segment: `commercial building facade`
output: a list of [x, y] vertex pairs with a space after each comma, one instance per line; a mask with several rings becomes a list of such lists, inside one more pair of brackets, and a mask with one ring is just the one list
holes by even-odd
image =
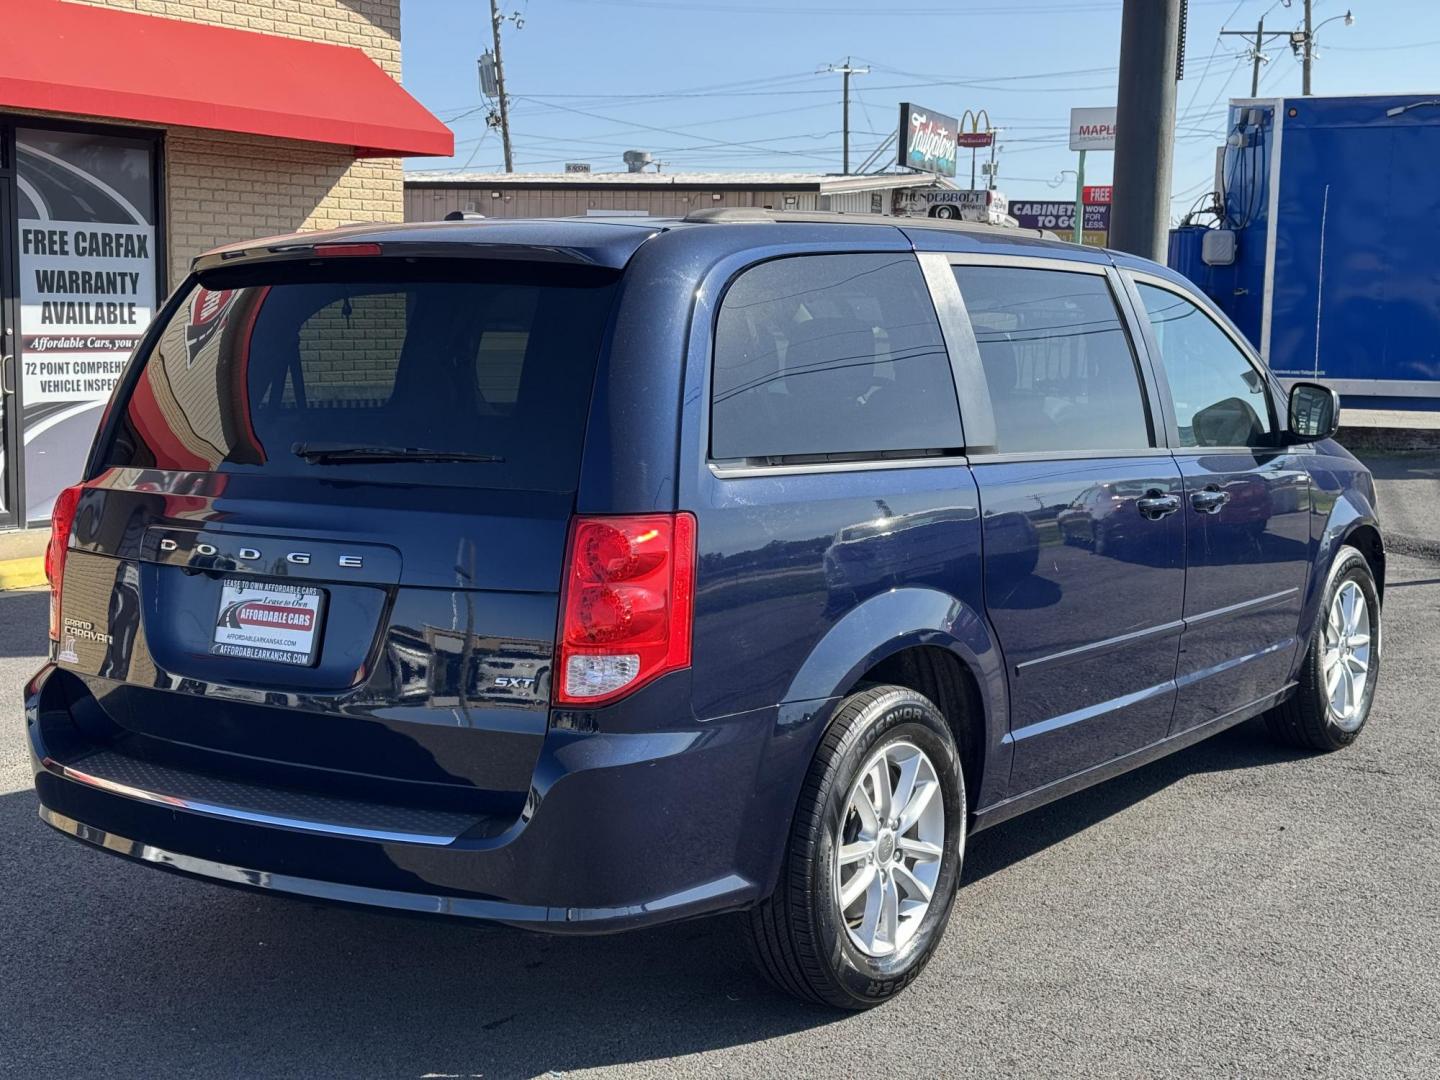
[[6, 32], [0, 36], [0, 371], [0, 528], [44, 522], [56, 493], [78, 475], [105, 401], [134, 343], [195, 254], [224, 242], [361, 220], [403, 219], [401, 156], [450, 154], [451, 133], [400, 88], [400, 0], [6, 0]]

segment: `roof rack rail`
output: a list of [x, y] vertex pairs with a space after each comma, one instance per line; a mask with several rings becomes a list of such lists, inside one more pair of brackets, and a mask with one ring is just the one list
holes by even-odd
[[713, 207], [691, 211], [682, 220], [687, 223], [750, 223], [765, 222], [788, 223], [836, 223], [884, 225], [913, 228], [930, 228], [955, 231], [1035, 237], [1058, 240], [1058, 236], [1048, 231], [969, 221], [925, 217], [916, 218], [870, 213], [849, 213], [842, 211], [809, 211], [773, 210], [760, 207]]

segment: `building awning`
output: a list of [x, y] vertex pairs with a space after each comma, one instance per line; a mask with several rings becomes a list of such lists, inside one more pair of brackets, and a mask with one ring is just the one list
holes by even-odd
[[453, 133], [359, 49], [53, 0], [6, 0], [0, 31], [0, 108], [24, 109], [234, 132], [346, 146], [362, 157], [449, 156], [453, 153]]

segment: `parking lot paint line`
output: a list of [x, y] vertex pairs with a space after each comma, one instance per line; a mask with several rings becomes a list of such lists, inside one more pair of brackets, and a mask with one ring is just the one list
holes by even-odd
[[0, 561], [0, 591], [28, 588], [46, 584], [43, 558], [39, 556], [27, 557]]

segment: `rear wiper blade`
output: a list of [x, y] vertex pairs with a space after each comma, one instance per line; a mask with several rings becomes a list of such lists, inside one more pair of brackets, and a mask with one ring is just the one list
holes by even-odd
[[297, 442], [291, 448], [291, 452], [311, 464], [324, 463], [444, 462], [503, 463], [504, 457], [484, 453], [424, 448], [358, 444]]

